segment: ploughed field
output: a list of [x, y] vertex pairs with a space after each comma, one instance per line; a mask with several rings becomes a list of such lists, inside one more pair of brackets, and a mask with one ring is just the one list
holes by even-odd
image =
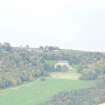
[[48, 78], [44, 80], [36, 80], [30, 83], [19, 86], [16, 87], [3, 90], [0, 90], [0, 105], [38, 105], [46, 101], [52, 96], [57, 94], [62, 91], [69, 90], [77, 89], [86, 88], [93, 86], [94, 82], [92, 81], [75, 80], [63, 79], [52, 78]]

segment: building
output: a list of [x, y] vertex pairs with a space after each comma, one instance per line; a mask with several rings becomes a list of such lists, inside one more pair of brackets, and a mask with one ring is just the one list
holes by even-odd
[[54, 66], [55, 69], [59, 69], [68, 70], [72, 70], [72, 68], [69, 63], [68, 61], [64, 60], [60, 61], [58, 61]]

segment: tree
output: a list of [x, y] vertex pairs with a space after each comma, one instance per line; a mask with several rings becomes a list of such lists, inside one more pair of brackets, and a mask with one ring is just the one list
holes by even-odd
[[7, 49], [5, 50], [10, 51], [12, 47], [11, 47], [10, 43], [6, 42], [3, 44], [4, 49]]

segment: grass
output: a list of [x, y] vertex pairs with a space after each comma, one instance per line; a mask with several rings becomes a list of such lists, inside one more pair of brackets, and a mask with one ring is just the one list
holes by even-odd
[[70, 90], [83, 88], [87, 88], [93, 86], [93, 81], [85, 81], [77, 80], [61, 79], [48, 79], [44, 81], [38, 80], [37, 80], [33, 82], [26, 84], [13, 88], [7, 89], [0, 91], [0, 105], [37, 105], [44, 102], [50, 97], [58, 93], [59, 92], [66, 90]]
[[54, 72], [48, 75], [52, 78], [55, 78], [64, 79], [77, 80], [79, 79], [80, 75], [79, 73], [71, 71], [67, 72]]
[[50, 66], [54, 66], [57, 62], [56, 60], [47, 60], [47, 62]]

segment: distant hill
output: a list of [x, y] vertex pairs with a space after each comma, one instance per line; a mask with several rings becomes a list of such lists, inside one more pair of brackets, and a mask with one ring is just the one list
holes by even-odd
[[54, 68], [54, 64], [57, 62], [62, 61], [67, 61], [69, 65], [75, 68], [76, 72], [78, 72], [82, 74], [82, 77], [79, 79], [92, 79], [90, 80], [97, 79], [104, 79], [105, 75], [105, 53], [95, 52], [88, 52], [80, 51], [65, 49], [61, 49], [57, 47], [49, 46], [37, 48], [30, 48], [29, 46], [23, 47], [13, 47], [8, 43], [3, 43], [5, 44], [0, 44], [0, 88], [5, 88], [22, 84], [23, 83], [28, 81], [32, 81], [40, 77], [47, 76], [49, 73], [54, 72], [62, 71], [62, 68], [58, 70]]

